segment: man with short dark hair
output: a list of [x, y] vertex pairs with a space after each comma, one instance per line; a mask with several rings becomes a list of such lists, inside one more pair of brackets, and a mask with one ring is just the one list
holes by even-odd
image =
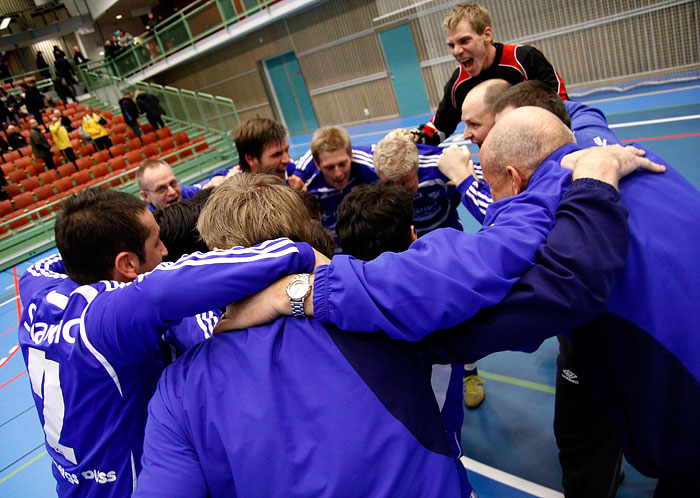
[[132, 98], [132, 94], [130, 90], [125, 90], [122, 99], [119, 100], [119, 105], [125, 122], [133, 131], [136, 137], [141, 137], [142, 133], [138, 121], [139, 110]]
[[[167, 251], [160, 240], [158, 226], [143, 202], [130, 195], [109, 189], [88, 189], [66, 200], [56, 218], [56, 243], [61, 255], [53, 255], [31, 266], [20, 280], [20, 299], [24, 309], [19, 328], [19, 338], [41, 424], [45, 431], [47, 451], [51, 457], [58, 497], [88, 496], [123, 497], [133, 493], [140, 464], [147, 405], [164, 365], [158, 352], [159, 338], [173, 327], [205, 320], [207, 312], [252, 293], [261, 285], [291, 271], [312, 271], [315, 257], [310, 247], [282, 239], [246, 250], [240, 248], [187, 256], [175, 263], [159, 265]], [[211, 331], [212, 323], [202, 325]]]
[[275, 175], [286, 181], [289, 164], [293, 169], [294, 163], [290, 162], [289, 151], [289, 146], [286, 139], [287, 131], [283, 125], [274, 120], [263, 118], [254, 118], [239, 124], [233, 132], [232, 136], [238, 153], [240, 171], [248, 173], [262, 173]]
[[[291, 495], [444, 497], [471, 496], [462, 465], [453, 457], [430, 385], [430, 364], [462, 360], [470, 355], [465, 333], [434, 336], [417, 343], [390, 340], [383, 334], [349, 334], [303, 316], [310, 288], [309, 275], [298, 275], [287, 288], [288, 305], [300, 319], [281, 318], [267, 325], [223, 335], [195, 347], [164, 372], [150, 405], [144, 445], [143, 468], [135, 496], [218, 496], [249, 495], [284, 497]], [[286, 186], [266, 180], [264, 175], [238, 175], [219, 186], [201, 214], [198, 227], [207, 244], [245, 245], [292, 230], [285, 235], [302, 240], [309, 236], [309, 219], [301, 202]], [[590, 244], [600, 233], [582, 230], [586, 217], [564, 215], [550, 241], [556, 247], [562, 238], [576, 237], [582, 245], [581, 255], [602, 256], [601, 262], [621, 264], [625, 237], [617, 237], [625, 215], [615, 209], [614, 190], [608, 184], [598, 192], [588, 191], [596, 199], [589, 214], [596, 220], [590, 229], [610, 235], [602, 253]], [[554, 251], [552, 260], [545, 256], [539, 270], [554, 264], [561, 272], [554, 280], [569, 271]], [[582, 280], [568, 277], [558, 289], [578, 285]], [[236, 303], [227, 310], [228, 317], [237, 317]], [[221, 224], [221, 219], [230, 220], [233, 228]], [[221, 330], [229, 329], [226, 317]]]
[[403, 186], [384, 183], [374, 183], [359, 187], [345, 197], [338, 208], [337, 230], [339, 242], [344, 253], [365, 261], [373, 260], [385, 251], [400, 252], [406, 250], [417, 237], [413, 225], [413, 197]]

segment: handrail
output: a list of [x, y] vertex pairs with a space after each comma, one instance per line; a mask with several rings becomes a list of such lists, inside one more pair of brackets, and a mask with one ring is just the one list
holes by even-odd
[[82, 71], [107, 71], [115, 76], [125, 78], [141, 70], [186, 47], [191, 46], [215, 32], [219, 31], [240, 20], [265, 9], [270, 5], [283, 0], [236, 0], [234, 5], [234, 0], [209, 0], [203, 3], [196, 2], [158, 24], [153, 29], [135, 37], [134, 42], [130, 47], [124, 48], [112, 59], [107, 58], [97, 61], [89, 61], [77, 67]]

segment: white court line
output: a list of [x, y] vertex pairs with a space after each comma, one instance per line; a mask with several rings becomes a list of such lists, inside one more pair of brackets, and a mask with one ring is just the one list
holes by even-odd
[[1, 307], [18, 299], [20, 297], [18, 296], [14, 296], [14, 297], [7, 300], [2, 303], [0, 303], [0, 307]]
[[0, 367], [2, 367], [8, 359], [9, 357], [13, 355], [15, 351], [19, 348], [19, 344], [18, 344], [12, 348], [11, 349], [8, 353], [8, 356], [4, 357], [5, 358], [0, 359]]
[[674, 89], [669, 89], [630, 95], [610, 97], [611, 98], [600, 99], [588, 101], [585, 103], [590, 105], [595, 103], [629, 99], [639, 97], [655, 95], [672, 92], [690, 90], [700, 88], [700, 84], [692, 86]]
[[696, 119], [700, 119], [700, 114], [695, 115], [681, 116], [676, 117], [664, 118], [657, 119], [644, 121], [639, 121], [624, 123], [614, 124], [608, 126], [612, 129], [617, 128], [638, 126], [663, 123], [680, 121]]
[[511, 487], [540, 498], [565, 498], [562, 493], [526, 480], [476, 461], [463, 455], [460, 459], [465, 468], [470, 471], [475, 472], [496, 481], [507, 485]]

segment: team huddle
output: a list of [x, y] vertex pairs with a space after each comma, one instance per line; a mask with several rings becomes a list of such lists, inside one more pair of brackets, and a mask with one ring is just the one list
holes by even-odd
[[[315, 131], [308, 153], [292, 162], [283, 124], [259, 117], [242, 123], [232, 132], [240, 164], [214, 173], [203, 185], [182, 186], [167, 163], [150, 159], [141, 164], [136, 175], [142, 198], [108, 189], [87, 189], [65, 201], [55, 223], [58, 253], [31, 266], [19, 282], [23, 310], [18, 334], [60, 496], [180, 496], [477, 497], [459, 458], [464, 403], [475, 408], [485, 399], [475, 362], [496, 351], [533, 351], [548, 337], [560, 338], [554, 425], [566, 497], [616, 496], [622, 455], [643, 474], [659, 479], [655, 496], [692, 496], [700, 487], [700, 343], [694, 326], [700, 318], [700, 272], [693, 262], [700, 239], [700, 193], [660, 157], [639, 145], [623, 147], [600, 110], [568, 100], [563, 80], [537, 47], [494, 43], [490, 14], [478, 4], [456, 4], [444, 22], [447, 44], [459, 64], [431, 121], [413, 130], [394, 130], [372, 147], [353, 146], [345, 129], [330, 125]], [[464, 146], [438, 147], [464, 121], [464, 137], [481, 148], [478, 164]], [[483, 226], [476, 234], [463, 233], [457, 210], [460, 203]], [[449, 384], [439, 394], [430, 382], [434, 364], [451, 369]]]

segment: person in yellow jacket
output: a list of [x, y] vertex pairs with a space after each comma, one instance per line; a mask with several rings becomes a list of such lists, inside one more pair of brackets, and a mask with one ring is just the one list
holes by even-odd
[[93, 140], [97, 149], [107, 149], [113, 145], [108, 133], [105, 129], [106, 119], [99, 114], [94, 112], [92, 108], [88, 104], [85, 114], [82, 119], [82, 128], [84, 132], [90, 135], [91, 140]]
[[61, 114], [59, 110], [55, 110], [51, 116], [50, 121], [51, 123], [49, 128], [54, 140], [55, 145], [67, 160], [75, 164], [76, 158], [74, 151], [72, 147], [67, 129], [61, 121]]

